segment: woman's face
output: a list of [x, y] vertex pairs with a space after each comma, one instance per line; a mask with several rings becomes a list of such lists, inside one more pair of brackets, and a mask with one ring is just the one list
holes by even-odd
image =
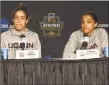
[[95, 28], [97, 25], [97, 24], [94, 20], [91, 15], [85, 15], [82, 17], [82, 21], [81, 24], [82, 30], [84, 33], [88, 33], [88, 34], [92, 33]]
[[14, 26], [15, 30], [20, 31], [24, 30], [26, 27], [26, 23], [27, 25], [28, 19], [26, 18], [26, 14], [21, 10], [18, 10], [18, 12], [17, 10], [13, 19]]

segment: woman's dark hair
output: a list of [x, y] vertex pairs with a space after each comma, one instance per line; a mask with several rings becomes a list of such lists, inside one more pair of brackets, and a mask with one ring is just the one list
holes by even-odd
[[91, 12], [87, 12], [83, 14], [82, 17], [82, 19], [84, 15], [90, 15], [93, 19], [95, 22], [96, 23], [98, 23], [98, 19], [96, 15], [97, 14], [95, 14]]
[[28, 17], [28, 7], [22, 3], [20, 3], [13, 12], [12, 14], [12, 18], [16, 17], [15, 16], [15, 14], [16, 12], [21, 10], [22, 11], [26, 14], [26, 20]]

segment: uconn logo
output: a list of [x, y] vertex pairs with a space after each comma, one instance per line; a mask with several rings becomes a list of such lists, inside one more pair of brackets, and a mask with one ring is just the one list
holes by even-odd
[[[18, 43], [8, 43], [8, 47], [11, 48], [20, 48], [20, 44]], [[33, 48], [33, 43], [25, 43], [25, 48]]]

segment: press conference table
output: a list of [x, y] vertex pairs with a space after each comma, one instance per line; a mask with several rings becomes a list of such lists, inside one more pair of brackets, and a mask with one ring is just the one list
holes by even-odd
[[98, 59], [93, 59], [75, 60], [70, 60], [52, 59], [47, 60], [41, 59], [17, 60], [0, 60], [0, 85], [108, 85], [109, 83], [109, 79], [108, 68], [109, 58], [100, 58]]

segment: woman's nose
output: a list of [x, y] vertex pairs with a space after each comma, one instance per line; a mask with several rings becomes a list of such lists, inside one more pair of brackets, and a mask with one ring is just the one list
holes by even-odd
[[21, 21], [19, 18], [18, 20], [19, 24]]
[[84, 23], [84, 27], [87, 27], [87, 23]]

